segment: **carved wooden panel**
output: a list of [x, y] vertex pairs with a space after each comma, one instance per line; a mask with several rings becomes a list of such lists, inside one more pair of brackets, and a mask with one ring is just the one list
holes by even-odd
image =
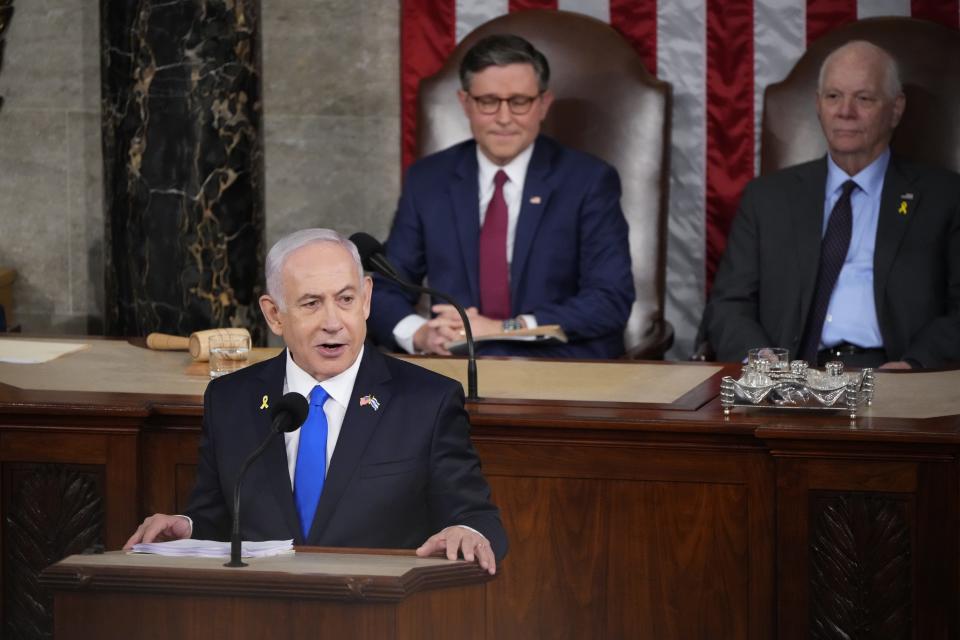
[[912, 638], [912, 544], [911, 540], [912, 504], [910, 496], [872, 493], [812, 492], [810, 502], [810, 637], [818, 639], [874, 639], [893, 640]]
[[37, 576], [44, 568], [68, 555], [78, 553], [95, 544], [102, 543], [104, 515], [102, 478], [97, 468], [56, 465], [7, 464], [4, 470], [4, 499], [7, 505], [4, 525], [5, 559], [3, 586], [4, 638], [52, 638], [52, 598], [38, 585]]

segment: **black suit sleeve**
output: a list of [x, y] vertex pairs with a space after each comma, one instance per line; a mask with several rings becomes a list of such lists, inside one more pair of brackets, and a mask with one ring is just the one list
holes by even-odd
[[218, 474], [215, 442], [213, 429], [214, 417], [212, 394], [218, 381], [214, 380], [208, 386], [204, 396], [203, 426], [199, 448], [199, 459], [196, 482], [189, 501], [185, 514], [193, 520], [192, 538], [212, 540], [230, 540], [231, 519], [227, 507], [226, 498], [222, 492]]
[[709, 304], [705, 313], [709, 341], [716, 353], [718, 360], [736, 362], [743, 360], [750, 348], [775, 344], [767, 334], [759, 320], [760, 262], [760, 230], [754, 190], [751, 183], [746, 188], [728, 238], [726, 250], [716, 274]]
[[440, 405], [435, 419], [430, 454], [429, 506], [435, 531], [454, 525], [465, 525], [482, 533], [489, 540], [498, 561], [506, 555], [508, 543], [498, 510], [492, 503], [490, 488], [481, 472], [480, 461], [470, 439], [470, 423], [465, 409], [462, 388], [458, 385], [452, 385]]
[[[887, 353], [893, 358], [900, 360], [912, 360], [926, 367], [937, 368], [960, 363], [960, 204], [957, 200], [957, 195], [960, 191], [960, 178], [951, 174], [953, 188], [947, 191], [955, 196], [945, 228], [940, 227], [943, 232], [941, 245], [934, 241], [925, 247], [926, 251], [935, 254], [944, 271], [930, 273], [929, 281], [921, 283], [906, 281], [903, 287], [904, 302], [890, 300], [891, 305], [896, 305], [898, 313], [903, 315], [916, 314], [918, 305], [910, 305], [910, 296], [932, 283], [943, 287], [938, 294], [931, 294], [931, 300], [942, 296], [941, 313], [933, 317], [910, 338], [903, 354]], [[902, 324], [907, 325], [907, 320], [902, 320]]]

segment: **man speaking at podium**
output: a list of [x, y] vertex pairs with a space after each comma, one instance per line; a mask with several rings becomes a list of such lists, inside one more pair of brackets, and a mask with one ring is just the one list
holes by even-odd
[[461, 385], [450, 379], [364, 347], [372, 288], [354, 245], [334, 231], [309, 228], [287, 236], [273, 246], [266, 259], [267, 293], [259, 301], [271, 331], [282, 337], [287, 348], [279, 356], [212, 381], [206, 391], [197, 481], [184, 515], [157, 514], [147, 518], [126, 543], [127, 550], [135, 543], [184, 538], [230, 540], [233, 490], [241, 464], [266, 437], [270, 429], [270, 405], [288, 392], [298, 392], [310, 400], [310, 410], [303, 428], [276, 438], [248, 470], [241, 489], [241, 537], [245, 540], [294, 539], [296, 544], [380, 548], [416, 548], [420, 556], [443, 550], [451, 560], [459, 554], [493, 573], [507, 549], [506, 535], [471, 441]]

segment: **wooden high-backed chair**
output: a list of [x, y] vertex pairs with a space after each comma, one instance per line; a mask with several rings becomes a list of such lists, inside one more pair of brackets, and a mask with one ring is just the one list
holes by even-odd
[[483, 36], [506, 32], [524, 37], [547, 56], [551, 69], [550, 87], [557, 96], [541, 131], [566, 145], [593, 154], [617, 168], [622, 184], [622, 207], [628, 223], [634, 281], [637, 295], [624, 337], [628, 357], [659, 360], [673, 342], [673, 328], [664, 318], [665, 262], [670, 129], [671, 86], [650, 75], [629, 43], [613, 29], [597, 19], [569, 12], [536, 10], [509, 14], [482, 24], [460, 43], [439, 72], [421, 83], [419, 95], [418, 154], [424, 156], [472, 137], [456, 95], [459, 85], [458, 70], [463, 54]]

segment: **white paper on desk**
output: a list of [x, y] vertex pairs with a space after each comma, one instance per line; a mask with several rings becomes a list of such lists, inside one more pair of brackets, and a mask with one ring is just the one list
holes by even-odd
[[[134, 553], [148, 553], [167, 556], [188, 557], [230, 557], [230, 543], [207, 540], [185, 539], [171, 541], [135, 544], [132, 549]], [[293, 539], [287, 540], [255, 541], [241, 541], [241, 557], [248, 558], [267, 557], [289, 553], [293, 553]]]
[[0, 340], [0, 362], [16, 364], [39, 364], [49, 362], [64, 355], [89, 348], [90, 344], [82, 343], [77, 343], [46, 341], [28, 340], [4, 338]]

